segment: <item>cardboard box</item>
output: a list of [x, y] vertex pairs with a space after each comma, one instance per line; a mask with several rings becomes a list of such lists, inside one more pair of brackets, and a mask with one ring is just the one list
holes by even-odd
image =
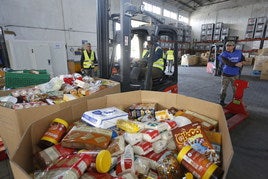
[[4, 77], [5, 76], [5, 72], [1, 70], [0, 71], [0, 77]]
[[242, 62], [244, 66], [249, 66], [253, 64], [254, 58], [252, 57], [247, 57], [246, 56], [245, 61]]
[[268, 48], [264, 48], [262, 49], [258, 49], [258, 53], [257, 51], [258, 55], [268, 56]]
[[264, 62], [262, 65], [262, 69], [260, 79], [263, 80], [268, 80], [268, 61]]
[[255, 59], [254, 63], [253, 70], [260, 71], [262, 70], [263, 63], [267, 61], [268, 61], [268, 56], [264, 56], [260, 55], [261, 56], [256, 56]]
[[[121, 92], [120, 83], [116, 83], [116, 85], [112, 87], [103, 89], [90, 95], [66, 102], [54, 105], [42, 106], [33, 108], [23, 109], [16, 110], [3, 107], [0, 107], [1, 112], [0, 115], [0, 134], [8, 150], [8, 153], [10, 157], [13, 155], [21, 138], [21, 137], [27, 128], [31, 123], [40, 119], [44, 116], [51, 114], [60, 110], [66, 107], [71, 106], [77, 103], [86, 106], [87, 100], [92, 98], [104, 96], [110, 94], [117, 93]], [[6, 95], [7, 92], [1, 93]], [[11, 92], [10, 90], [8, 94]]]
[[1, 88], [5, 86], [5, 78], [4, 77], [0, 77], [0, 86]]
[[18, 148], [14, 155], [10, 161], [13, 173], [16, 178], [31, 178], [30, 173], [33, 172], [33, 154], [38, 151], [36, 145], [45, 131], [49, 124], [54, 118], [59, 117], [69, 121], [69, 122], [79, 120], [85, 111], [89, 110], [114, 106], [120, 108], [127, 108], [133, 104], [138, 103], [158, 103], [158, 109], [164, 109], [172, 107], [183, 109], [187, 109], [204, 115], [219, 121], [219, 130], [222, 136], [222, 159], [223, 163], [222, 167], [225, 171], [224, 178], [225, 178], [234, 153], [224, 113], [222, 107], [217, 104], [198, 99], [177, 94], [160, 92], [144, 91], [134, 91], [132, 92], [118, 93], [88, 100], [87, 105], [79, 104], [74, 104], [73, 106], [62, 109], [62, 110], [47, 116], [31, 124], [24, 135]]
[[199, 57], [195, 55], [192, 55], [186, 54], [182, 56], [181, 62], [181, 66], [189, 66], [198, 64], [199, 61]]

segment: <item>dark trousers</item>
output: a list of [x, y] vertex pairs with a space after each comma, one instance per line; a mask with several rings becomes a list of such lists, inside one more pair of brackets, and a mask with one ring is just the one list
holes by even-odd
[[95, 77], [94, 70], [94, 68], [84, 68], [84, 73], [86, 76]]

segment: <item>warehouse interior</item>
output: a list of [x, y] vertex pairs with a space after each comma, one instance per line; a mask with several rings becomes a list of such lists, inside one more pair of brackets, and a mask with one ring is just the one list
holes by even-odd
[[[40, 73], [44, 68], [47, 74], [44, 82], [58, 76], [63, 76], [67, 79], [68, 74], [79, 74], [84, 75], [80, 61], [84, 45], [90, 42], [92, 50], [97, 54], [98, 67], [95, 73], [96, 77], [103, 79], [109, 79], [119, 82], [120, 88], [106, 94], [111, 94], [115, 91], [126, 92], [135, 90], [162, 91], [167, 91], [206, 101], [215, 104], [225, 111], [219, 104], [221, 77], [218, 73], [217, 57], [224, 49], [228, 39], [235, 42], [235, 48], [243, 53], [245, 59], [240, 77], [243, 82], [247, 82], [241, 93], [239, 105], [245, 108], [246, 115], [232, 126], [226, 115], [226, 121], [230, 136], [231, 144], [227, 150], [233, 151], [230, 160], [224, 159], [228, 166], [224, 177], [229, 179], [238, 178], [268, 178], [267, 163], [268, 140], [266, 136], [268, 124], [268, 80], [268, 2], [264, 0], [127, 0], [64, 0], [33, 1], [29, 0], [1, 0], [0, 11], [0, 98], [1, 104], [7, 104], [1, 101], [2, 97], [15, 88], [27, 87], [35, 84], [16, 86], [22, 81], [9, 82], [12, 70], [17, 71], [28, 70]], [[164, 71], [166, 76], [159, 81], [150, 83], [150, 75], [141, 83], [133, 85], [130, 76], [130, 69], [132, 62], [140, 59], [144, 45], [136, 39], [135, 33], [140, 30], [147, 30], [151, 40], [156, 42], [165, 52], [173, 48], [175, 60], [171, 72]], [[13, 155], [13, 150], [0, 144], [0, 178], [9, 179], [16, 178], [20, 175], [18, 171], [23, 160], [18, 158], [19, 153]], [[4, 126], [9, 124], [3, 118], [12, 113], [10, 119], [24, 113], [10, 111], [6, 114], [5, 106], [1, 105], [0, 125]], [[226, 103], [234, 103], [231, 87], [227, 90]], [[6, 137], [12, 138], [0, 131], [4, 145]], [[132, 175], [128, 175], [124, 178], [136, 178]], [[28, 134], [20, 131], [20, 136]], [[198, 110], [207, 109], [204, 105]], [[29, 117], [30, 109], [25, 116]], [[53, 110], [46, 115], [52, 115]], [[13, 146], [12, 141], [8, 146]], [[154, 28], [148, 30], [149, 26]], [[16, 145], [14, 152], [18, 149]], [[226, 163], [223, 164], [226, 170]], [[162, 83], [162, 79], [167, 81]], [[46, 113], [51, 108], [47, 108]], [[176, 35], [172, 34], [175, 30]], [[96, 97], [104, 96], [101, 94]]]

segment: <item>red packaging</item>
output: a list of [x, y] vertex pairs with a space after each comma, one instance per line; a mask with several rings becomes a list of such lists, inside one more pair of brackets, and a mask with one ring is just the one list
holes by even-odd
[[74, 79], [72, 75], [65, 75], [63, 79], [63, 81], [67, 84], [68, 84], [72, 85], [74, 81]]
[[81, 176], [81, 179], [113, 179], [113, 178], [110, 174], [106, 173], [99, 173], [95, 170], [91, 168], [87, 168], [89, 169]]
[[59, 160], [52, 165], [47, 168], [46, 169], [45, 171], [38, 174], [37, 178], [43, 178], [41, 177], [48, 178], [78, 178], [82, 176], [82, 175], [86, 170], [90, 164], [92, 160], [92, 158], [90, 155], [84, 154], [72, 154], [74, 155], [63, 156], [65, 157], [60, 157]]
[[171, 151], [169, 151], [165, 150], [165, 151], [158, 153], [154, 153], [156, 152], [152, 151], [146, 155], [142, 156], [142, 158], [149, 160], [150, 164], [150, 168], [155, 170], [158, 164], [158, 161], [162, 160], [164, 158], [168, 155], [171, 154]]
[[158, 130], [150, 129], [144, 129], [146, 130], [142, 130], [141, 132], [143, 135], [143, 140], [150, 142], [154, 142], [160, 139], [161, 138], [160, 134]]
[[134, 152], [136, 154], [141, 155], [145, 155], [149, 153], [149, 152], [153, 150], [152, 143], [145, 141], [141, 141], [143, 142], [140, 142], [137, 144], [133, 146]]
[[38, 165], [42, 168], [44, 168], [46, 167], [56, 160], [60, 157], [66, 156], [71, 154], [76, 150], [69, 148], [65, 148], [60, 145], [60, 144], [56, 144], [58, 145], [55, 145], [37, 153], [35, 157], [36, 160]]
[[134, 154], [133, 149], [131, 145], [127, 145], [125, 149], [124, 155], [123, 153], [118, 159], [118, 162], [116, 168], [116, 175], [123, 175], [125, 173], [135, 173], [134, 162]]
[[165, 120], [165, 122], [169, 125], [170, 129], [171, 130], [172, 130], [177, 127], [177, 123], [175, 121], [171, 120]]

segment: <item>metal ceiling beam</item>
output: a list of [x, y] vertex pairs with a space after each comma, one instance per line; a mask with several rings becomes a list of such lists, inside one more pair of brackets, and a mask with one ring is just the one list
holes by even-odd
[[207, 6], [220, 3], [231, 1], [229, 0], [215, 1], [217, 2], [209, 0], [209, 3], [202, 4], [204, 5], [202, 6]]
[[181, 0], [177, 0], [175, 1], [186, 7], [193, 10], [195, 10], [197, 9], [191, 6], [186, 3], [179, 1]]
[[194, 0], [192, 0], [192, 1], [200, 6], [202, 6], [202, 3], [198, 1]]
[[189, 7], [184, 6], [179, 2], [177, 1], [179, 0], [162, 0], [163, 3], [167, 3], [168, 5], [172, 4], [172, 5], [176, 6], [178, 11], [183, 10], [184, 11], [191, 12], [195, 11], [193, 9], [189, 10]]

